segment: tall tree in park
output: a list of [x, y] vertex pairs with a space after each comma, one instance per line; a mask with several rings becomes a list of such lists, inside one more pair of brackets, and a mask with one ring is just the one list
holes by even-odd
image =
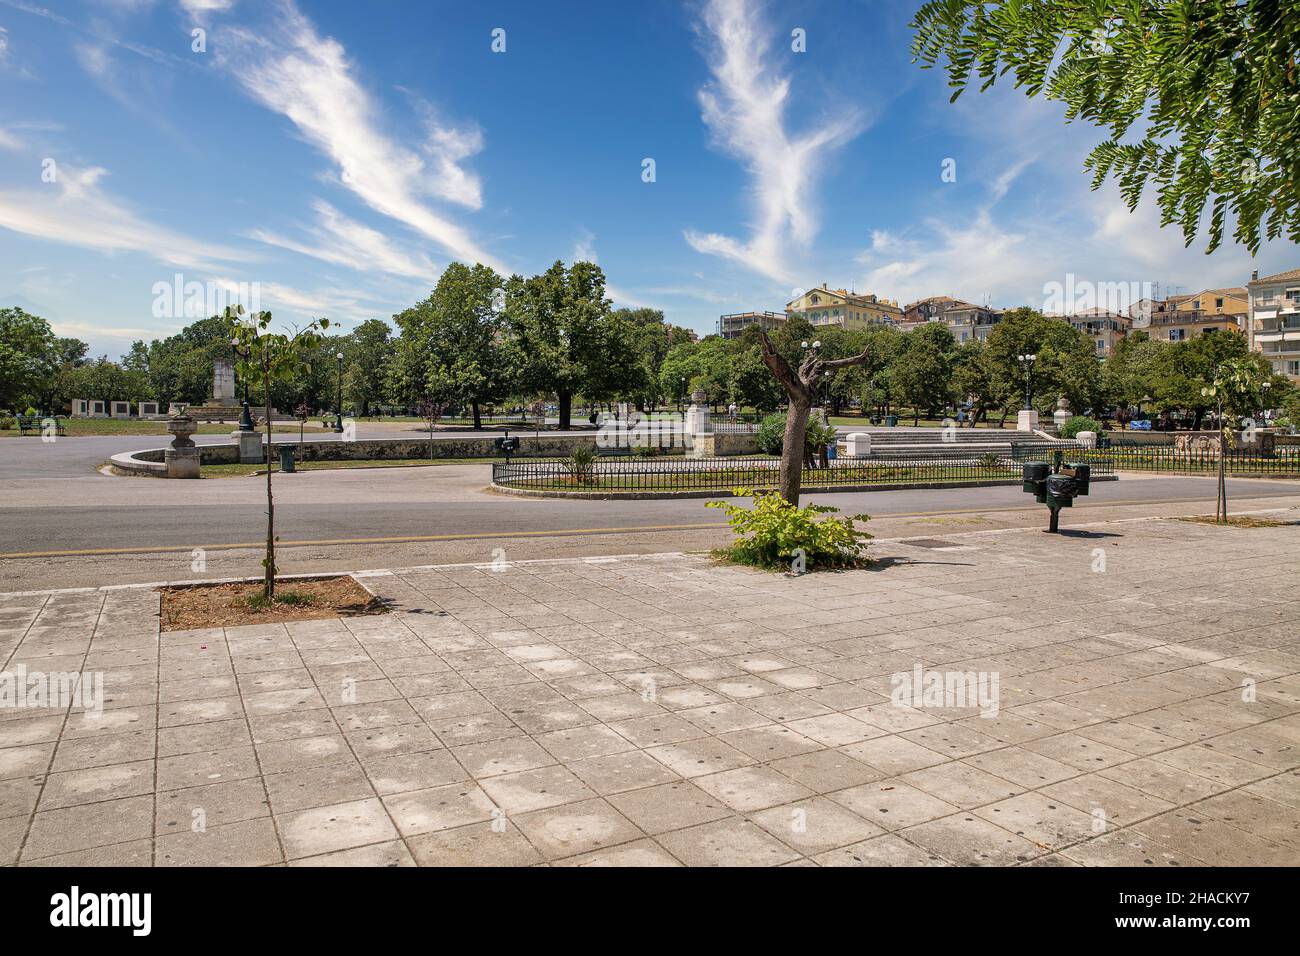
[[491, 267], [482, 264], [466, 265], [455, 261], [447, 266], [430, 296], [394, 318], [402, 332], [394, 376], [407, 401], [432, 400], [445, 405], [469, 406], [475, 428], [481, 428], [482, 405], [501, 399], [509, 386], [509, 368], [502, 344], [503, 320], [498, 310], [502, 279]]
[[812, 402], [824, 375], [871, 361], [870, 350], [864, 350], [860, 355], [838, 359], [824, 359], [813, 342], [809, 342], [797, 366], [792, 366], [788, 359], [777, 349], [766, 332], [759, 332], [763, 360], [772, 374], [785, 389], [789, 402], [779, 475], [779, 494], [791, 504], [798, 506], [800, 494], [806, 433]]
[[737, 354], [732, 361], [729, 394], [730, 400], [742, 407], [751, 406], [760, 414], [776, 410], [785, 398], [785, 392], [780, 383], [773, 378], [762, 357], [761, 344], [756, 341], [753, 345]]
[[269, 603], [275, 600], [275, 540], [271, 458], [272, 450], [272, 388], [274, 383], [288, 381], [301, 371], [308, 355], [319, 346], [322, 332], [330, 325], [327, 319], [314, 320], [306, 328], [287, 333], [270, 333], [271, 312], [260, 312], [242, 320], [243, 307], [227, 308], [225, 316], [230, 338], [234, 342], [240, 359], [236, 370], [256, 389], [265, 407], [266, 449], [267, 460], [266, 479], [267, 520], [264, 566], [263, 599]]
[[1112, 176], [1131, 211], [1148, 185], [1154, 189], [1164, 225], [1179, 223], [1187, 246], [1196, 239], [1208, 208], [1208, 252], [1220, 246], [1228, 218], [1235, 222], [1234, 238], [1255, 254], [1263, 236], [1300, 240], [1300, 5], [1276, 0], [928, 0], [914, 17], [913, 58], [929, 69], [943, 60], [954, 100], [973, 83], [983, 91], [1009, 73], [1018, 89], [1066, 104], [1066, 120], [1083, 119], [1105, 130], [1106, 137], [1085, 159], [1095, 189]]
[[1032, 354], [1037, 356], [1030, 373], [1034, 406], [1043, 412], [1049, 409], [1061, 395], [1065, 396], [1074, 410], [1080, 413], [1099, 406], [1102, 398], [1101, 375], [1095, 347], [1090, 339], [1068, 322], [1045, 316], [1031, 308], [1021, 307], [1007, 312], [1002, 320], [993, 327], [986, 341], [987, 359], [995, 393], [1008, 396], [1007, 404], [1002, 408], [1002, 422], [1016, 408], [1023, 393], [1025, 373], [1019, 360], [1019, 355]]
[[515, 274], [505, 285], [505, 318], [511, 334], [511, 349], [518, 373], [518, 386], [522, 391], [554, 394], [559, 405], [559, 427], [566, 430], [571, 424], [572, 400], [587, 384], [599, 379], [599, 366], [606, 360], [601, 348], [608, 343], [603, 326], [610, 313], [610, 302], [605, 296], [605, 276], [596, 264], [580, 261], [567, 268], [558, 260], [547, 271], [528, 279]]
[[391, 327], [382, 319], [370, 319], [363, 322], [344, 338], [342, 347], [345, 365], [344, 390], [347, 401], [363, 416], [370, 414], [371, 405], [382, 401], [386, 390], [386, 373], [391, 355]]
[[927, 323], [904, 335], [905, 344], [895, 363], [891, 378], [899, 399], [913, 408], [914, 424], [918, 423], [921, 410], [931, 413], [946, 406], [952, 397], [952, 376], [955, 358], [955, 341], [952, 333], [943, 323]]
[[670, 350], [680, 344], [693, 342], [696, 336], [690, 330], [667, 323], [661, 310], [647, 308], [622, 308], [614, 311], [613, 315], [627, 320], [634, 327], [635, 351], [640, 360], [641, 371], [635, 378], [630, 396], [641, 410], [653, 410], [672, 395], [661, 390], [660, 372], [664, 361]]
[[957, 400], [971, 402], [970, 423], [972, 427], [987, 420], [990, 411], [1000, 411], [1013, 405], [1019, 392], [1011, 381], [998, 373], [985, 342], [977, 338], [960, 344], [955, 352], [952, 384]]
[[0, 409], [22, 411], [22, 403], [36, 400], [43, 380], [54, 374], [56, 367], [56, 338], [45, 319], [31, 314], [19, 307], [0, 308]]
[[592, 401], [612, 401], [630, 397], [643, 401], [649, 387], [650, 369], [640, 348], [643, 330], [622, 309], [604, 317], [598, 325], [599, 351], [603, 358], [591, 367], [589, 379], [583, 387], [583, 394]]

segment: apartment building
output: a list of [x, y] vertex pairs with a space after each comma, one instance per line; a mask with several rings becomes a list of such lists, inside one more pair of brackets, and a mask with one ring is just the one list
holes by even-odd
[[1073, 327], [1079, 330], [1093, 340], [1097, 358], [1105, 358], [1111, 355], [1119, 341], [1126, 336], [1133, 327], [1133, 319], [1127, 315], [1100, 308], [1083, 309], [1073, 314], [1056, 317], [1070, 322]]
[[723, 339], [734, 339], [743, 334], [746, 329], [752, 326], [756, 326], [763, 331], [770, 331], [782, 325], [786, 320], [786, 314], [781, 312], [764, 311], [760, 312], [745, 312], [720, 315], [718, 326], [718, 331]]
[[1249, 310], [1247, 324], [1248, 339], [1252, 350], [1262, 353], [1271, 363], [1275, 372], [1288, 375], [1295, 381], [1300, 382], [1300, 268], [1260, 278], [1256, 271], [1247, 287]]
[[881, 299], [872, 294], [859, 294], [842, 289], [832, 289], [824, 282], [820, 287], [810, 290], [788, 303], [785, 308], [786, 317], [802, 317], [815, 326], [837, 326], [847, 329], [863, 329], [874, 325], [898, 323], [902, 318], [902, 311], [895, 301]]
[[987, 338], [995, 323], [1001, 320], [1003, 313], [988, 307], [978, 305], [948, 296], [933, 296], [908, 304], [903, 311], [903, 318], [898, 327], [903, 331], [908, 331], [931, 321], [941, 321], [947, 325], [959, 343]]
[[1166, 299], [1142, 299], [1130, 312], [1134, 329], [1145, 330], [1153, 340], [1176, 342], [1195, 338], [1208, 332], [1229, 331], [1246, 332], [1249, 307], [1247, 289], [1240, 287], [1220, 289], [1206, 289], [1194, 294], [1170, 296]]

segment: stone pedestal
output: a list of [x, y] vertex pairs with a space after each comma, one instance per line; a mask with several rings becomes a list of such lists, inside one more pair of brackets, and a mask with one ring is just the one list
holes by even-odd
[[1079, 431], [1075, 438], [1082, 447], [1091, 449], [1096, 447], [1097, 441], [1097, 433], [1092, 431]]
[[1039, 428], [1039, 414], [1037, 410], [1031, 409], [1027, 410], [1019, 410], [1017, 420], [1017, 431], [1033, 432]]
[[256, 463], [262, 463], [264, 460], [262, 437], [260, 433], [255, 431], [245, 432], [237, 430], [231, 433], [231, 437], [239, 444], [239, 460], [241, 464]]
[[846, 456], [851, 457], [869, 457], [871, 453], [871, 434], [863, 432], [849, 434], [845, 440]]
[[164, 453], [167, 478], [191, 479], [200, 477], [200, 449], [194, 446], [178, 448], [167, 448]]
[[168, 421], [167, 430], [173, 437], [172, 443], [164, 452], [164, 460], [166, 467], [166, 478], [176, 478], [195, 479], [200, 477], [201, 452], [199, 448], [195, 446], [191, 438], [198, 426], [194, 420], [184, 415], [179, 415]]
[[687, 434], [693, 435], [711, 431], [710, 412], [705, 393], [701, 390], [697, 390], [691, 395], [692, 403], [687, 409], [685, 419], [685, 427]]

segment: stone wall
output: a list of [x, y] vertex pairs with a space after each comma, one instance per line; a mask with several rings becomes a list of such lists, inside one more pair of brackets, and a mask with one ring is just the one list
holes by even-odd
[[[293, 447], [297, 461], [340, 461], [430, 459], [430, 441], [426, 438], [394, 438], [359, 440], [354, 442], [311, 440], [301, 442], [281, 434], [275, 436], [274, 449], [287, 445]], [[594, 447], [596, 435], [550, 436], [544, 434], [540, 437], [519, 435], [520, 448], [514, 457], [567, 457], [578, 446]], [[494, 448], [495, 435], [458, 438], [437, 438], [432, 441], [433, 459], [504, 458]], [[114, 471], [120, 474], [159, 475], [164, 457], [164, 447], [115, 456], [109, 461]], [[237, 443], [199, 445], [202, 465], [232, 464], [240, 462]]]
[[692, 457], [721, 457], [758, 454], [757, 435], [753, 433], [727, 433], [711, 432], [692, 436], [693, 444], [691, 451]]

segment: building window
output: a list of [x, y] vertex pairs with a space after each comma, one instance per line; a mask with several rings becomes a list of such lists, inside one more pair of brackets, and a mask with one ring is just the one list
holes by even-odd
[[1220, 297], [1215, 299], [1216, 309], [1222, 309], [1224, 304], [1224, 299]]
[[1178, 329], [1171, 329], [1169, 332], [1169, 340], [1172, 342], [1183, 341], [1185, 337], [1185, 330], [1180, 328]]

